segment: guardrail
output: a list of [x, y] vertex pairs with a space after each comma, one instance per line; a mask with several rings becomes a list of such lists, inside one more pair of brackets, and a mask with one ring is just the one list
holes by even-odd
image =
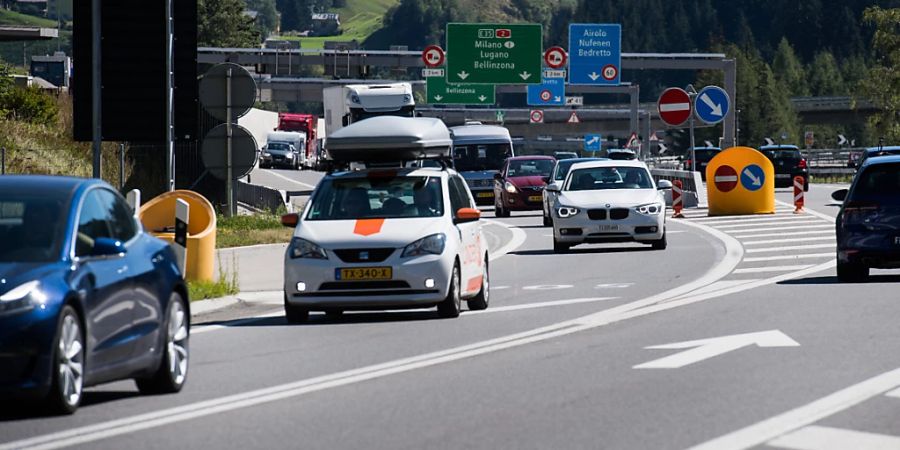
[[[651, 174], [656, 181], [664, 180], [673, 181], [678, 180], [682, 182], [683, 188], [683, 205], [685, 208], [698, 207], [705, 207], [707, 200], [706, 188], [702, 181], [701, 174], [697, 172], [678, 170], [655, 168], [651, 168]], [[672, 195], [671, 190], [666, 190], [665, 196], [667, 206], [672, 206]]]
[[237, 181], [237, 193], [236, 200], [241, 203], [248, 205], [259, 210], [267, 211], [273, 214], [277, 213], [282, 208], [286, 208], [287, 203], [284, 191], [274, 189], [262, 186], [246, 183], [242, 181]]

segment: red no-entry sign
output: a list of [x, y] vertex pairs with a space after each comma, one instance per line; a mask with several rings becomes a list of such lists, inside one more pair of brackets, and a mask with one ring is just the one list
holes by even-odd
[[716, 170], [714, 176], [714, 183], [716, 188], [721, 192], [728, 192], [732, 190], [737, 186], [738, 180], [737, 172], [732, 167], [725, 165], [721, 165]]
[[692, 108], [690, 98], [685, 90], [678, 88], [668, 88], [663, 92], [658, 101], [658, 110], [660, 118], [667, 124], [671, 126], [678, 126], [684, 123], [690, 116], [692, 112]]

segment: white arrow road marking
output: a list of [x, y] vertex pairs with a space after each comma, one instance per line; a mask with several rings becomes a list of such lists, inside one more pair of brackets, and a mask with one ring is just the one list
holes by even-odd
[[664, 104], [659, 104], [659, 112], [670, 112], [685, 111], [690, 110], [690, 103], [668, 103]]
[[777, 329], [768, 331], [742, 334], [668, 344], [646, 347], [648, 349], [677, 349], [692, 348], [683, 352], [635, 366], [634, 369], [668, 369], [679, 368], [717, 356], [751, 345], [756, 345], [760, 347], [795, 347], [801, 345]]
[[830, 450], [849, 449], [864, 450], [887, 449], [900, 449], [900, 437], [888, 435], [844, 429], [820, 426], [809, 426], [767, 442], [766, 445], [774, 447], [803, 450]]
[[749, 178], [751, 179], [753, 185], [756, 186], [761, 186], [762, 182], [762, 180], [754, 174], [753, 173], [749, 168], [748, 168], [744, 170], [743, 174]]
[[[699, 99], [704, 103], [710, 108], [712, 109], [711, 114], [715, 116], [723, 116], [722, 106], [721, 104], [717, 104], [713, 102], [711, 98], [705, 93]], [[708, 146], [712, 146], [709, 143]]]
[[465, 80], [470, 75], [465, 71], [463, 71], [457, 74], [460, 79]]
[[519, 75], [523, 80], [527, 80], [533, 74], [531, 74], [526, 71], [521, 72]]
[[595, 81], [601, 76], [595, 72], [593, 72], [588, 75], [588, 77], [593, 81]]

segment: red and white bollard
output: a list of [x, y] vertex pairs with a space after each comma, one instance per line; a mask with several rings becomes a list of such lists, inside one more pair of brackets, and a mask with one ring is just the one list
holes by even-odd
[[805, 212], [803, 208], [805, 200], [804, 199], [804, 178], [801, 176], [797, 176], [793, 178], [794, 184], [794, 203], [795, 207], [794, 214], [801, 214]]
[[683, 183], [679, 180], [674, 180], [673, 183], [672, 194], [673, 218], [684, 218], [684, 215], [682, 214], [683, 204]]

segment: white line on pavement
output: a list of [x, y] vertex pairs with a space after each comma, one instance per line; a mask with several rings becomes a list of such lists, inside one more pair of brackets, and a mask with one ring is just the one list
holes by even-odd
[[573, 285], [563, 284], [559, 285], [534, 285], [522, 287], [522, 290], [545, 291], [543, 290], [555, 290], [566, 289], [574, 287]]
[[790, 243], [801, 242], [824, 241], [835, 240], [835, 236], [833, 235], [827, 235], [815, 237], [796, 238], [778, 239], [765, 240], [753, 241], [741, 241], [745, 245], [752, 245], [773, 244]]
[[760, 253], [781, 251], [798, 250], [812, 249], [823, 248], [831, 248], [836, 247], [836, 243], [832, 242], [833, 243], [793, 246], [773, 247], [754, 249], [749, 249], [745, 250], [745, 253]]
[[522, 245], [527, 240], [527, 234], [521, 228], [509, 225], [499, 221], [493, 220], [485, 220], [486, 223], [497, 225], [508, 229], [513, 234], [513, 238], [505, 245], [499, 249], [493, 252], [489, 256], [489, 260], [493, 261], [513, 251]]
[[[836, 218], [810, 209], [805, 209], [805, 215], [811, 215], [822, 219], [831, 223], [835, 223]], [[775, 200], [777, 204], [787, 207], [793, 207], [793, 205], [789, 203], [778, 200]]]
[[811, 265], [790, 265], [786, 266], [768, 266], [762, 267], [744, 268], [736, 269], [733, 273], [737, 274], [752, 273], [779, 272], [793, 271], [798, 270], [802, 270], [811, 267]]
[[788, 222], [808, 218], [801, 215], [787, 214], [780, 214], [772, 215], [770, 214], [763, 217], [755, 216], [743, 216], [746, 218], [720, 217], [713, 217], [702, 219], [698, 219], [696, 220], [707, 225], [715, 225], [713, 226], [732, 224], [762, 222], [771, 221], [776, 219]]
[[[874, 377], [797, 408], [693, 447], [691, 450], [713, 450], [744, 449], [760, 445], [794, 430], [811, 424], [870, 399], [887, 391], [900, 387], [900, 367]], [[852, 446], [847, 448], [856, 448]]]
[[745, 234], [751, 233], [757, 233], [761, 231], [793, 230], [806, 230], [825, 229], [834, 230], [834, 224], [822, 224], [820, 225], [788, 226], [769, 226], [751, 230], [735, 230], [728, 233], [736, 237], [744, 237]]
[[617, 299], [620, 297], [594, 297], [592, 298], [582, 298], [535, 303], [523, 304], [489, 308], [485, 310], [473, 311], [466, 311], [462, 313], [466, 316], [504, 312], [516, 311], [523, 310], [577, 304], [597, 302]]
[[760, 262], [767, 261], [790, 260], [796, 259], [819, 258], [831, 258], [835, 257], [835, 253], [814, 253], [812, 254], [781, 255], [776, 256], [760, 257], [749, 257], [744, 259], [743, 262]]
[[770, 441], [765, 444], [774, 447], [802, 450], [842, 450], [846, 449], [865, 450], [900, 449], [900, 437], [895, 436], [820, 426], [808, 426]]
[[265, 173], [273, 175], [284, 180], [298, 185], [310, 189], [315, 189], [316, 186], [296, 180], [290, 178], [268, 169], [261, 169]]
[[823, 222], [816, 218], [807, 217], [802, 220], [797, 220], [788, 222], [780, 220], [743, 224], [721, 225], [723, 226], [714, 225], [717, 229], [726, 230], [735, 230], [739, 229], [760, 227], [761, 228], [768, 225], [775, 226], [784, 225], [815, 224], [820, 224]]
[[780, 232], [770, 233], [741, 235], [739, 236], [738, 233], [732, 233], [735, 237], [739, 237], [745, 239], [757, 238], [774, 237], [799, 236], [826, 234], [834, 236], [833, 226], [829, 225], [824, 225], [829, 229], [817, 230], [813, 230], [798, 232], [786, 232], [788, 233]]

